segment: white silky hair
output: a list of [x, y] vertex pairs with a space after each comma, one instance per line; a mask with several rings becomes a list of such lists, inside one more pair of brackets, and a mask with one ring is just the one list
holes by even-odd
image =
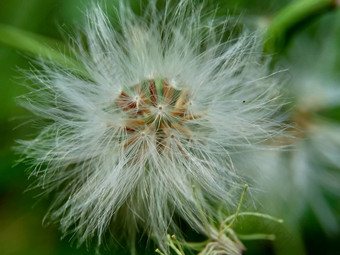
[[[234, 27], [230, 20], [217, 20], [212, 14], [203, 15], [203, 7], [192, 2], [183, 0], [174, 8], [169, 0], [163, 10], [157, 10], [155, 0], [151, 0], [143, 15], [139, 16], [133, 12], [126, 1], [120, 1], [117, 9], [118, 21], [114, 27], [100, 5], [93, 5], [87, 14], [88, 23], [83, 31], [86, 37], [85, 46], [80, 40], [76, 43], [74, 51], [88, 73], [88, 77], [77, 76], [70, 70], [45, 62], [41, 63], [42, 69], [33, 71], [30, 75], [34, 82], [29, 93], [21, 98], [21, 103], [46, 122], [35, 139], [20, 142], [26, 160], [33, 165], [32, 174], [38, 176], [38, 185], [47, 193], [54, 193], [55, 199], [48, 214], [48, 219], [59, 221], [63, 234], [74, 234], [80, 243], [96, 238], [99, 245], [109, 228], [127, 237], [134, 243], [137, 234], [144, 233], [156, 241], [161, 248], [166, 250], [166, 233], [170, 231], [179, 235], [180, 230], [173, 219], [174, 214], [179, 216], [195, 229], [195, 223], [200, 217], [196, 204], [200, 205], [210, 216], [216, 214], [216, 205], [234, 206], [238, 199], [234, 199], [233, 191], [242, 186], [233, 165], [233, 155], [244, 150], [255, 150], [265, 145], [261, 142], [270, 140], [283, 132], [282, 119], [278, 113], [283, 104], [280, 95], [281, 83], [278, 75], [270, 73], [268, 61], [264, 61], [257, 35], [245, 32], [225, 40], [225, 34]], [[200, 118], [189, 118], [183, 125], [186, 131], [172, 130], [173, 136], [167, 137], [165, 149], [160, 153], [155, 132], [143, 133], [139, 130], [134, 132], [132, 145], [121, 144], [133, 135], [124, 129], [124, 123], [132, 111], [119, 108], [115, 102], [122, 92], [134, 93], [134, 85], [155, 78], [167, 79], [172, 87], [179, 91], [189, 91], [190, 104], [187, 108], [187, 116], [201, 114]], [[166, 110], [162, 118], [168, 122], [182, 123], [184, 118], [170, 117]], [[195, 197], [192, 185], [203, 194]]]

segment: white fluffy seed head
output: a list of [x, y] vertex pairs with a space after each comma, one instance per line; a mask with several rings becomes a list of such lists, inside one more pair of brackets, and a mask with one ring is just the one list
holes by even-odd
[[[157, 11], [155, 1], [151, 0], [143, 16], [134, 15], [127, 3], [121, 0], [117, 12], [119, 16], [117, 27], [113, 27], [101, 7], [95, 6], [88, 13], [88, 23], [84, 31], [87, 39], [86, 48], [79, 42], [77, 57], [84, 65], [89, 75], [85, 78], [74, 75], [71, 71], [49, 64], [43, 64], [43, 71], [34, 72], [35, 84], [29, 94], [23, 98], [24, 105], [47, 123], [35, 139], [21, 142], [26, 158], [33, 161], [34, 173], [39, 176], [39, 185], [48, 192], [55, 192], [56, 197], [49, 213], [49, 218], [59, 221], [64, 234], [75, 233], [80, 243], [96, 237], [100, 245], [103, 236], [110, 226], [121, 235], [127, 235], [132, 241], [137, 234], [146, 233], [164, 248], [167, 232], [178, 233], [178, 228], [172, 217], [176, 215], [188, 222], [193, 228], [200, 217], [195, 204], [199, 203], [210, 215], [214, 215], [216, 204], [231, 205], [235, 202], [231, 191], [239, 186], [232, 161], [233, 155], [243, 150], [256, 150], [262, 142], [271, 139], [281, 132], [280, 118], [276, 115], [281, 106], [279, 98], [280, 83], [277, 77], [268, 72], [268, 63], [263, 61], [257, 37], [252, 34], [243, 34], [234, 39], [224, 41], [226, 30], [232, 30], [228, 21], [216, 21], [214, 17], [201, 15], [202, 8], [184, 0], [173, 9], [169, 0], [163, 11]], [[197, 202], [193, 193], [192, 185], [198, 186], [202, 193]]]

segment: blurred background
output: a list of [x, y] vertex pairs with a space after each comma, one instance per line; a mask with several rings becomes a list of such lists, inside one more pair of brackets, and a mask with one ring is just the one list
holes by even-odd
[[[332, 125], [332, 133], [316, 141], [312, 140], [323, 130], [307, 133], [312, 141], [311, 145], [322, 151], [315, 153], [313, 166], [318, 166], [315, 171], [327, 171], [327, 178], [322, 174], [312, 175], [316, 181], [322, 179], [322, 184], [316, 183], [315, 185], [322, 188], [323, 200], [313, 207], [314, 197], [304, 208], [297, 219], [290, 220], [288, 215], [288, 225], [276, 227], [266, 225], [259, 228], [270, 229], [278, 236], [277, 241], [244, 241], [248, 250], [246, 254], [340, 254], [340, 234], [336, 225], [339, 221], [340, 204], [339, 200], [340, 172], [340, 124], [340, 65], [340, 14], [338, 10], [313, 17], [293, 31], [285, 41], [285, 47], [274, 54], [275, 63], [281, 68], [287, 68], [290, 76], [287, 82], [287, 88], [291, 103], [288, 107], [293, 111], [303, 109], [311, 109], [318, 119], [322, 119], [322, 127]], [[49, 204], [48, 199], [37, 199], [39, 190], [27, 191], [29, 184], [27, 166], [17, 163], [19, 156], [14, 153], [15, 139], [26, 139], [31, 131], [29, 125], [21, 125], [31, 118], [30, 114], [16, 104], [16, 97], [25, 93], [25, 78], [20, 69], [29, 69], [32, 64], [27, 55], [15, 49], [0, 44], [0, 255], [29, 254], [95, 254], [95, 249], [78, 248], [67, 238], [61, 240], [57, 226], [43, 224], [43, 219]], [[0, 23], [5, 24], [41, 35], [63, 41], [63, 30], [67, 31], [75, 25], [81, 25], [84, 20], [82, 9], [89, 4], [90, 0], [0, 0]], [[286, 0], [208, 0], [208, 6], [213, 9], [218, 5], [218, 15], [240, 15], [243, 20], [253, 28], [265, 28], [270, 22], [272, 17], [292, 1]], [[300, 193], [296, 193], [297, 204], [285, 204], [285, 208], [295, 212], [295, 206], [301, 206]], [[317, 100], [319, 95], [324, 95], [321, 109], [310, 108]], [[101, 254], [124, 254], [122, 250], [108, 251], [104, 249]], [[285, 218], [286, 212], [280, 214], [280, 210], [274, 211], [276, 216]], [[114, 0], [106, 0], [108, 6], [114, 4]], [[335, 221], [329, 221], [324, 217], [332, 217]], [[325, 204], [327, 209], [317, 211]], [[296, 110], [294, 104], [299, 104], [300, 108]], [[296, 89], [302, 84], [304, 89]], [[328, 147], [325, 142], [331, 142]], [[290, 182], [287, 178], [287, 188]], [[139, 0], [135, 0], [137, 7]]]

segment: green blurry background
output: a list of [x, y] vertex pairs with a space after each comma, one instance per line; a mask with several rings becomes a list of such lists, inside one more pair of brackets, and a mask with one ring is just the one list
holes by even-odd
[[[84, 247], [77, 249], [67, 237], [62, 241], [55, 225], [43, 226], [42, 220], [49, 204], [48, 199], [42, 200], [36, 198], [39, 191], [26, 191], [30, 183], [25, 165], [15, 163], [19, 156], [14, 154], [13, 149], [16, 139], [24, 139], [30, 134], [29, 125], [21, 125], [30, 119], [30, 114], [15, 104], [16, 97], [25, 93], [25, 89], [22, 85], [26, 80], [20, 69], [29, 69], [31, 64], [29, 58], [22, 53], [0, 44], [0, 255], [21, 254], [94, 254], [96, 250], [90, 249], [89, 251]], [[75, 24], [80, 24], [84, 21], [82, 10], [92, 0], [0, 0], [0, 23], [6, 24], [52, 38], [63, 40], [62, 31], [67, 30]], [[306, 213], [301, 231], [303, 241], [295, 240], [296, 236], [283, 227], [277, 229], [283, 233], [279, 244], [275, 244], [265, 241], [244, 242], [248, 249], [247, 254], [275, 254], [274, 247], [279, 247], [280, 254], [301, 254], [301, 241], [305, 244], [306, 254], [340, 254], [339, 235], [325, 235], [312, 213]], [[289, 55], [294, 48], [294, 44], [300, 40], [305, 40], [301, 43], [312, 43], [321, 46], [325, 40], [330, 41], [332, 46], [330, 53], [335, 59], [329, 74], [339, 79], [340, 71], [339, 65], [340, 48], [339, 11], [334, 12], [315, 18], [299, 28], [292, 36], [285, 50], [275, 56], [278, 60]], [[271, 17], [291, 1], [284, 0], [229, 0], [207, 0], [208, 4], [213, 8], [219, 3], [218, 15], [235, 14], [241, 14], [245, 21], [260, 27], [269, 22]], [[104, 251], [103, 254], [123, 254], [123, 251]], [[332, 116], [339, 119], [340, 111], [336, 110]], [[339, 202], [333, 201], [334, 205], [339, 211]], [[108, 5], [113, 4], [114, 0], [107, 0]], [[309, 54], [308, 50], [300, 55]]]

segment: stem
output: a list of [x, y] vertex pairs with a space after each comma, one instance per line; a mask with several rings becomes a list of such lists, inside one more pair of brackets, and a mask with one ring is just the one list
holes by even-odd
[[244, 216], [252, 216], [256, 217], [263, 218], [273, 221], [277, 222], [278, 223], [283, 223], [283, 219], [277, 218], [274, 217], [270, 215], [257, 212], [240, 212], [238, 215], [234, 214], [225, 219], [225, 222], [229, 222], [229, 221], [233, 220], [239, 216], [239, 217]]
[[202, 241], [204, 242], [181, 242], [180, 244], [185, 247], [189, 248], [189, 249], [198, 251], [203, 249], [203, 247], [207, 245], [208, 242], [206, 241]]
[[276, 239], [275, 235], [271, 234], [256, 233], [258, 234], [243, 235], [237, 234], [238, 237], [242, 240], [267, 240], [274, 241]]
[[197, 196], [196, 190], [196, 186], [193, 185], [192, 187], [193, 191], [193, 194], [196, 205], [196, 207], [204, 224], [205, 230], [207, 231], [207, 235], [210, 239], [211, 235], [210, 230], [210, 226], [208, 221], [202, 208], [198, 201]]
[[155, 251], [157, 253], [161, 255], [166, 255], [157, 248]]
[[231, 222], [226, 226], [224, 225], [229, 221], [230, 217], [228, 217], [221, 223], [220, 228], [220, 234], [224, 233], [228, 228], [231, 228], [240, 213], [240, 211], [244, 198], [245, 195], [248, 188], [248, 185], [246, 184], [242, 193], [240, 199], [238, 206], [233, 218], [231, 218]]
[[0, 43], [16, 49], [26, 53], [34, 57], [41, 58], [60, 66], [64, 68], [68, 69], [76, 74], [84, 76], [88, 76], [83, 65], [81, 63], [57, 50], [57, 48], [61, 48], [62, 43], [56, 41], [52, 39], [41, 36], [6, 25], [0, 23]]
[[334, 9], [340, 5], [340, 0], [300, 0], [298, 1], [294, 1], [290, 4], [284, 8], [273, 18], [264, 38], [265, 39], [264, 50], [269, 53], [274, 53], [279, 51], [283, 49], [292, 32], [299, 26], [307, 22], [313, 18], [321, 15], [329, 11]]
[[177, 239], [175, 235], [172, 235], [171, 238], [177, 246], [180, 252], [180, 253], [184, 255], [185, 254], [181, 244], [178, 239]]
[[177, 255], [186, 255], [180, 251], [175, 245], [172, 240], [172, 239], [168, 233], [167, 238], [169, 242], [170, 247], [174, 250]]

